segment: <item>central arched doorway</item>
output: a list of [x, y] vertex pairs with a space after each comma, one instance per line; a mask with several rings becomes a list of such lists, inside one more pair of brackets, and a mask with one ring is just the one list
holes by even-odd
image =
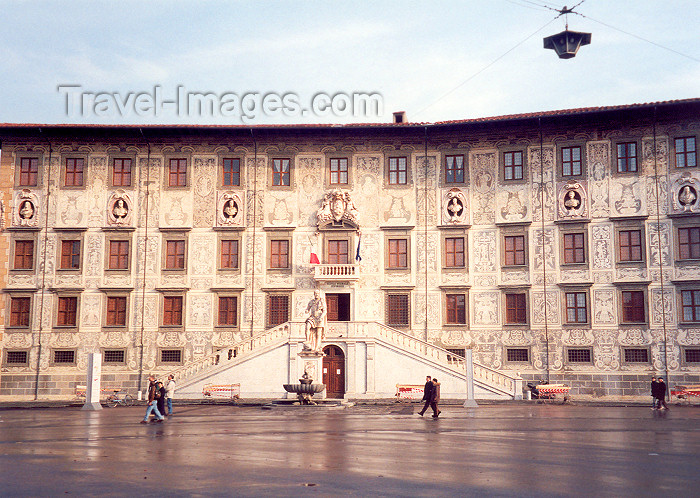
[[345, 358], [342, 349], [337, 346], [329, 345], [322, 349], [325, 354], [323, 358], [323, 382], [326, 386], [326, 398], [343, 398], [345, 391]]

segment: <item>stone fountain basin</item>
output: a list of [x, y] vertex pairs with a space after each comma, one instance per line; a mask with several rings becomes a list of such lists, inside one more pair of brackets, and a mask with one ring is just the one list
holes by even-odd
[[313, 394], [322, 392], [325, 388], [325, 384], [300, 384], [287, 384], [283, 385], [286, 392], [294, 393], [309, 394]]

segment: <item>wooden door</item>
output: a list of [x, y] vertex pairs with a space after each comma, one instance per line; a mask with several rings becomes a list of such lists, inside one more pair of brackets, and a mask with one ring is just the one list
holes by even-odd
[[338, 322], [350, 321], [350, 294], [344, 293], [329, 293], [325, 294], [327, 309], [327, 321]]
[[342, 349], [336, 346], [331, 345], [325, 347], [323, 350], [326, 355], [323, 359], [323, 382], [326, 386], [326, 398], [343, 398], [345, 390], [345, 359]]

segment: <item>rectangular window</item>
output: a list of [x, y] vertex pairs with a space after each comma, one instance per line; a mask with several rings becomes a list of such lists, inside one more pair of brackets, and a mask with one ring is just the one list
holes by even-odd
[[505, 294], [506, 302], [506, 324], [527, 324], [527, 317], [526, 294], [522, 293], [517, 293], [513, 294]]
[[168, 240], [166, 243], [166, 262], [165, 269], [172, 270], [180, 270], [185, 269], [185, 240]]
[[465, 174], [464, 155], [445, 155], [445, 183], [464, 183], [465, 179]]
[[679, 256], [681, 260], [688, 259], [700, 259], [700, 227], [691, 227], [687, 228], [678, 228], [679, 248]]
[[120, 349], [121, 350], [104, 350], [103, 355], [103, 363], [112, 363], [121, 364], [125, 363], [125, 351]]
[[83, 186], [84, 164], [84, 158], [66, 158], [64, 185], [67, 186]]
[[684, 137], [675, 139], [675, 146], [676, 168], [688, 168], [697, 166], [696, 147], [696, 142], [695, 137]]
[[75, 327], [77, 324], [77, 306], [78, 298], [74, 296], [69, 297], [63, 296], [58, 298], [58, 305], [57, 326], [70, 326]]
[[38, 158], [21, 158], [20, 163], [20, 167], [18, 185], [22, 187], [26, 186], [28, 187], [37, 186], [38, 180]]
[[682, 296], [682, 312], [683, 322], [700, 322], [700, 290], [684, 290], [681, 292]]
[[107, 305], [106, 326], [126, 326], [127, 298], [123, 296], [114, 297], [110, 295], [107, 299]]
[[81, 245], [80, 240], [63, 240], [61, 243], [61, 257], [60, 264], [61, 269], [80, 269], [80, 247]]
[[515, 151], [513, 152], [505, 152], [503, 157], [504, 163], [504, 180], [523, 180], [523, 153], [519, 151]]
[[239, 240], [221, 240], [221, 268], [230, 269], [239, 269]]
[[562, 167], [562, 176], [577, 176], [582, 174], [581, 146], [574, 146], [570, 147], [561, 147]]
[[129, 241], [119, 240], [113, 240], [109, 242], [109, 254], [108, 269], [113, 270], [126, 270], [129, 266]]
[[330, 184], [335, 185], [344, 185], [348, 184], [348, 158], [330, 158]]
[[641, 230], [622, 230], [618, 232], [619, 252], [619, 260], [622, 262], [637, 262], [642, 261], [642, 239]]
[[446, 324], [466, 324], [466, 298], [464, 294], [446, 294]]
[[388, 239], [388, 268], [408, 268], [408, 239]]
[[53, 363], [60, 364], [71, 364], [75, 363], [75, 350], [54, 350]]
[[564, 263], [568, 264], [585, 263], [585, 234], [581, 233], [566, 233], [564, 236]]
[[222, 161], [222, 186], [240, 186], [240, 159], [236, 158], [224, 158]]
[[183, 326], [183, 296], [164, 296], [163, 322], [163, 326]]
[[685, 348], [684, 351], [685, 363], [700, 363], [700, 348]]
[[460, 268], [465, 267], [465, 250], [464, 237], [445, 238], [445, 267]]
[[131, 186], [132, 164], [132, 158], [116, 158], [113, 160], [112, 181], [112, 185], [115, 186], [127, 187]]
[[591, 349], [577, 349], [573, 348], [567, 350], [567, 357], [569, 363], [591, 363]]
[[178, 349], [161, 349], [161, 354], [160, 363], [182, 363], [182, 351]]
[[29, 327], [30, 323], [31, 301], [31, 297], [12, 297], [10, 304], [10, 327]]
[[624, 363], [648, 363], [649, 359], [648, 350], [643, 348], [624, 348]]
[[172, 187], [183, 187], [187, 186], [187, 158], [172, 158], [169, 160], [168, 181], [168, 185]]
[[403, 327], [410, 325], [409, 316], [409, 294], [387, 294], [387, 324], [393, 326]]
[[271, 327], [287, 322], [289, 318], [289, 295], [270, 295], [268, 298], [268, 326]]
[[521, 234], [516, 236], [504, 236], [504, 261], [506, 266], [520, 266], [525, 265], [525, 237]]
[[390, 157], [388, 160], [389, 164], [388, 177], [388, 183], [391, 185], [406, 185], [408, 182], [408, 170], [407, 172], [408, 162], [407, 157]]
[[270, 268], [289, 268], [289, 240], [270, 240]]
[[34, 240], [19, 240], [15, 242], [14, 269], [25, 270], [29, 270], [33, 269], [34, 253]]
[[644, 323], [645, 321], [644, 291], [622, 291], [622, 323]]
[[28, 364], [28, 351], [9, 351], [9, 349], [6, 353], [6, 365], [24, 365]]
[[233, 296], [234, 297], [219, 297], [219, 304], [218, 325], [221, 326], [237, 327], [237, 297]]
[[272, 174], [273, 172], [273, 186], [290, 186], [291, 182], [290, 159], [286, 158], [275, 158], [272, 163], [273, 169]]
[[566, 313], [567, 323], [587, 323], [588, 319], [587, 314], [587, 294], [584, 292], [565, 292], [566, 308]]
[[506, 348], [506, 361], [511, 362], [529, 362], [529, 350], [526, 348]]
[[621, 173], [632, 172], [638, 172], [637, 163], [637, 151], [635, 142], [628, 142], [626, 143], [617, 143], [617, 171]]
[[328, 243], [328, 264], [348, 264], [349, 258], [349, 249], [347, 240], [329, 240]]

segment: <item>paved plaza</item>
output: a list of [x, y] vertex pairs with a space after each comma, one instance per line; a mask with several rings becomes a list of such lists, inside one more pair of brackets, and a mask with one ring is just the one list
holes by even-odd
[[466, 409], [456, 405], [444, 406], [440, 420], [419, 416], [417, 404], [374, 405], [345, 407], [176, 405], [176, 415], [163, 424], [138, 424], [145, 411], [144, 406], [109, 408], [95, 412], [71, 408], [17, 409], [0, 410], [0, 487], [2, 496], [106, 495], [111, 496], [349, 496], [694, 496], [700, 488], [700, 408], [672, 406], [669, 412], [658, 414], [645, 407], [607, 407], [539, 404], [522, 402]]

